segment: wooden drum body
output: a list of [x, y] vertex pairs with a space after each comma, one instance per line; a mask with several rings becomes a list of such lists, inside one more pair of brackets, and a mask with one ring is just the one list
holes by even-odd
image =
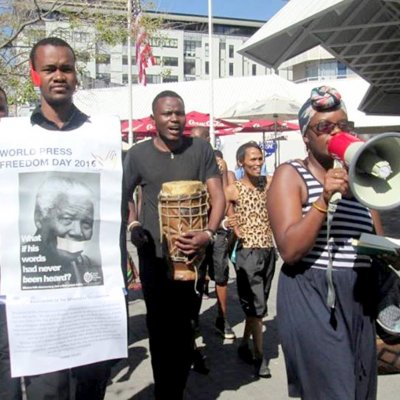
[[175, 244], [176, 239], [184, 233], [192, 231], [202, 231], [207, 229], [208, 219], [208, 199], [206, 187], [201, 181], [174, 181], [163, 184], [159, 196], [160, 237], [163, 245], [164, 252], [172, 270], [173, 279], [186, 281], [197, 279], [197, 270], [204, 258], [205, 252], [189, 257], [178, 250]]

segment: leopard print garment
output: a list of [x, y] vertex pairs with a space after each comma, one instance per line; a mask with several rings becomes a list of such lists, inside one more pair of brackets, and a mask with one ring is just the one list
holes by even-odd
[[238, 190], [239, 194], [238, 200], [235, 203], [234, 210], [238, 217], [239, 228], [241, 231], [244, 248], [269, 248], [274, 246], [273, 241], [273, 237], [266, 206], [267, 194], [267, 189], [265, 183], [262, 187], [253, 189], [246, 186], [240, 181], [236, 181], [235, 184]]

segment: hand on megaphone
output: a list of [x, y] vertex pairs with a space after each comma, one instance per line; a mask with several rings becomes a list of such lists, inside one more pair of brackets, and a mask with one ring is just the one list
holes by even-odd
[[341, 195], [345, 195], [349, 189], [347, 169], [343, 168], [333, 168], [328, 170], [324, 178], [323, 191], [322, 195], [326, 205], [330, 203], [332, 197], [336, 193], [340, 193]]

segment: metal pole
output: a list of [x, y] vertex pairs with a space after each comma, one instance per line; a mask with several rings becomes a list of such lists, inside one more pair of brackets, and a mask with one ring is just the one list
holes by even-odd
[[214, 148], [216, 144], [215, 142], [214, 119], [214, 107], [213, 84], [213, 44], [212, 39], [213, 31], [212, 8], [212, 0], [208, 0], [208, 25], [209, 47], [209, 95], [210, 109], [209, 113], [210, 127], [210, 142]]
[[128, 143], [131, 147], [133, 143], [132, 116], [132, 75], [131, 77], [132, 69], [132, 59], [131, 61], [132, 55], [131, 43], [132, 27], [132, 0], [127, 0], [127, 26], [128, 34], [127, 41], [128, 73], [128, 105], [129, 109], [128, 116], [129, 120], [128, 121]]

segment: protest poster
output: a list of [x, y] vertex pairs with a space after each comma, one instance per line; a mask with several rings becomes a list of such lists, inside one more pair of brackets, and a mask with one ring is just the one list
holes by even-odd
[[126, 357], [126, 314], [123, 290], [124, 282], [120, 265], [119, 235], [120, 231], [121, 182], [122, 176], [120, 126], [118, 118], [92, 117], [89, 122], [72, 131], [50, 131], [31, 125], [28, 118], [11, 118], [2, 120], [0, 142], [0, 194], [5, 212], [0, 224], [0, 260], [1, 270], [0, 293], [6, 300], [12, 372], [13, 376], [38, 374], [108, 359]]

